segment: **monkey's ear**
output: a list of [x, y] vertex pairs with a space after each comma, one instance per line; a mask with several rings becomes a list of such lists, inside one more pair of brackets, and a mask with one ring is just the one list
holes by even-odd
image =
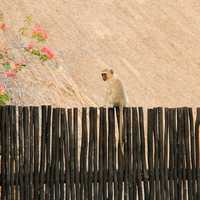
[[110, 69], [110, 72], [113, 76], [114, 72], [113, 69]]

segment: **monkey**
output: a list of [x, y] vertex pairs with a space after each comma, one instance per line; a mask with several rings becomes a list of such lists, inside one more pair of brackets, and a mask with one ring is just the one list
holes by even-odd
[[127, 104], [128, 98], [127, 100], [127, 95], [125, 91], [124, 87], [120, 79], [116, 77], [113, 70], [111, 69], [106, 69], [102, 71], [101, 74], [103, 81], [107, 82], [107, 89], [105, 99], [105, 105], [107, 105], [115, 107], [116, 109], [118, 125], [119, 135], [119, 144], [118, 144], [122, 154], [123, 154], [123, 147], [122, 124], [122, 120], [123, 106], [124, 108]]

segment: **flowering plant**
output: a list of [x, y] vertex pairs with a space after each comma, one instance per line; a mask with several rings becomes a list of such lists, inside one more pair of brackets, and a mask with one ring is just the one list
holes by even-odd
[[[28, 64], [25, 58], [26, 58], [28, 52], [32, 57], [34, 56], [38, 57], [42, 65], [42, 63], [55, 58], [55, 55], [53, 51], [45, 44], [43, 43], [46, 43], [48, 38], [48, 34], [44, 28], [40, 25], [36, 24], [37, 25], [32, 25], [32, 16], [27, 16], [24, 21], [24, 26], [19, 29], [20, 34], [23, 36], [21, 39], [22, 41], [25, 36], [26, 38], [26, 44], [22, 46], [17, 47], [21, 54], [20, 57], [23, 57], [23, 59], [18, 59], [12, 52], [16, 47], [8, 48], [4, 48], [0, 47], [0, 75], [2, 75], [6, 78], [16, 78], [17, 73], [27, 66]], [[0, 105], [4, 105], [10, 100], [10, 96], [7, 91], [5, 86], [0, 82]], [[4, 21], [3, 14], [0, 13], [0, 31], [6, 32], [6, 31], [10, 29], [10, 28]], [[27, 39], [28, 37], [28, 41], [27, 43]], [[30, 60], [30, 56], [29, 58], [28, 60]]]
[[[48, 33], [46, 31], [42, 26], [37, 24], [33, 26], [32, 25], [32, 17], [30, 16], [28, 16], [25, 21], [25, 23], [24, 27], [20, 28], [20, 33], [25, 36], [26, 35], [30, 36], [29, 39], [34, 39], [34, 41], [32, 40], [24, 47], [25, 51], [30, 53], [30, 54], [38, 57], [40, 61], [44, 62], [50, 60], [54, 58], [55, 56], [54, 52], [46, 45], [43, 45], [44, 42], [47, 42], [48, 37]], [[28, 33], [29, 31], [30, 33], [30, 34]]]
[[33, 38], [40, 42], [45, 41], [48, 39], [48, 35], [46, 31], [39, 25], [35, 25], [33, 29], [32, 30], [32, 38]]
[[5, 86], [2, 84], [0, 84], [0, 105], [4, 105], [8, 102], [6, 101], [9, 101], [10, 98], [6, 91]]
[[15, 77], [17, 72], [19, 72], [24, 67], [26, 67], [26, 62], [25, 60], [17, 61], [13, 58], [12, 58], [7, 49], [3, 49], [2, 51], [0, 48], [0, 73], [4, 75], [6, 77]]
[[38, 56], [40, 60], [44, 62], [45, 61], [53, 59], [55, 55], [54, 54], [52, 50], [48, 47], [46, 46], [42, 46], [44, 47], [40, 48], [34, 43], [32, 42], [28, 44], [26, 48], [25, 46], [25, 50], [32, 54], [33, 55]]

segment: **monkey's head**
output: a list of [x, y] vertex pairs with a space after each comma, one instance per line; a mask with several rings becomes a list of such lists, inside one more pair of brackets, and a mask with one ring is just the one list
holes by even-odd
[[101, 72], [102, 78], [105, 82], [106, 81], [112, 78], [114, 73], [115, 72], [111, 69], [106, 69]]

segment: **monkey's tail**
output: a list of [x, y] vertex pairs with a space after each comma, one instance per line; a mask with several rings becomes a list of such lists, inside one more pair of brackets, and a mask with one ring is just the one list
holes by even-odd
[[118, 147], [120, 150], [123, 156], [124, 152], [124, 148], [123, 135], [123, 107], [121, 106], [117, 107], [116, 108], [116, 112], [118, 125], [119, 139]]

